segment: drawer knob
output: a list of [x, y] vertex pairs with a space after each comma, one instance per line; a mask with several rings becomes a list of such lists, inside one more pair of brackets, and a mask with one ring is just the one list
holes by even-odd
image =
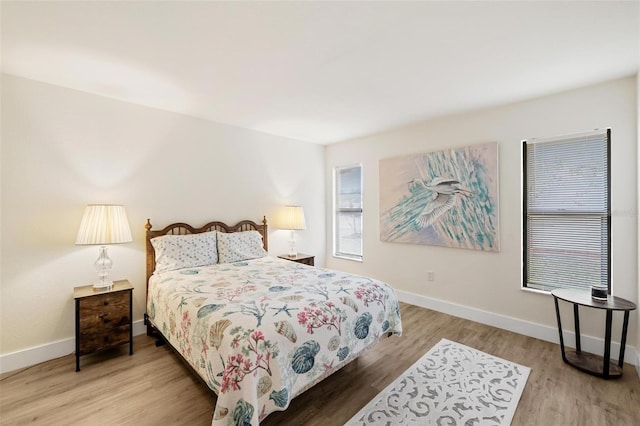
[[106, 300], [105, 299], [104, 304], [105, 306], [109, 304], [110, 303]]

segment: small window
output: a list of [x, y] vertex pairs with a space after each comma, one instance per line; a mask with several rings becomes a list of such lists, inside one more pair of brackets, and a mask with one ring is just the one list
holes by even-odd
[[556, 288], [578, 288], [587, 289], [592, 285], [606, 286], [610, 292], [610, 143], [611, 135], [608, 129], [572, 135], [523, 142], [523, 162], [524, 174], [523, 195], [524, 223], [523, 266], [523, 287], [550, 292]]
[[334, 256], [357, 260], [362, 260], [363, 251], [362, 248], [362, 220], [363, 216], [362, 201], [362, 165], [357, 164], [352, 166], [336, 167], [334, 173], [334, 208], [335, 212], [334, 221]]

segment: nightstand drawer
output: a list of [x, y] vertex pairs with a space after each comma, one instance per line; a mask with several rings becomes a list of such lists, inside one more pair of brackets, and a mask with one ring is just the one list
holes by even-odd
[[131, 319], [129, 317], [130, 313], [129, 292], [125, 291], [100, 295], [80, 300], [80, 322], [81, 334], [88, 334], [111, 328], [129, 324]]
[[79, 346], [79, 355], [83, 355], [90, 354], [94, 352], [129, 342], [131, 327], [128, 325], [117, 327], [108, 331], [88, 334], [82, 334]]
[[310, 266], [314, 266], [314, 260], [315, 256], [301, 253], [298, 253], [298, 254], [294, 256], [286, 254], [280, 255], [277, 257], [279, 258]]
[[301, 259], [297, 261], [299, 263], [311, 266], [314, 266], [314, 259], [313, 257], [309, 257], [307, 258]]

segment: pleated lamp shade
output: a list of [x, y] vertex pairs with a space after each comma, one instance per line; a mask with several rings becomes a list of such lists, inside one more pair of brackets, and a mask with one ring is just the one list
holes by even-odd
[[305, 220], [304, 211], [301, 206], [292, 206], [290, 205], [285, 207], [282, 218], [282, 222], [280, 228], [288, 230], [302, 230], [306, 229], [306, 224]]
[[123, 205], [88, 205], [85, 210], [77, 237], [76, 242], [77, 245], [101, 245], [125, 243], [133, 241], [125, 209]]

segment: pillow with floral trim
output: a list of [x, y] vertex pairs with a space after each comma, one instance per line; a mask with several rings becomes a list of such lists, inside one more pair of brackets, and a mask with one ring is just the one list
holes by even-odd
[[218, 232], [218, 258], [219, 263], [231, 263], [268, 256], [263, 247], [262, 235], [256, 231], [245, 231], [243, 232], [228, 233]]
[[218, 260], [217, 247], [217, 231], [211, 231], [197, 234], [179, 235], [166, 235], [150, 239], [151, 243], [154, 248], [155, 252], [156, 267], [154, 273], [160, 273], [173, 270], [194, 267], [212, 265], [216, 264]]

